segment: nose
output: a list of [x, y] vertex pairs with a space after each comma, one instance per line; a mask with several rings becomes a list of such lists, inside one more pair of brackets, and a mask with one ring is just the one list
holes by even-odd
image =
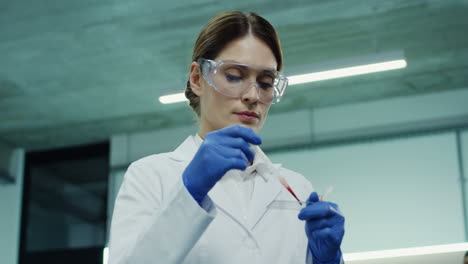
[[248, 102], [251, 103], [255, 103], [259, 101], [259, 88], [257, 83], [255, 81], [254, 83], [250, 84], [241, 96], [242, 101]]

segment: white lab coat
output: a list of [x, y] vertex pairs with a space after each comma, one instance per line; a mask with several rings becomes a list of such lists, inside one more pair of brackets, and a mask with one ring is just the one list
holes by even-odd
[[293, 196], [278, 182], [278, 176], [284, 177], [291, 187], [301, 199], [307, 199], [312, 190], [311, 184], [301, 175], [282, 167], [278, 164], [272, 164], [258, 146], [253, 147], [256, 158], [264, 159], [264, 163], [258, 165], [253, 194], [247, 216], [238, 215], [226, 193], [217, 183], [203, 202], [203, 208], [193, 199], [182, 183], [182, 173], [192, 159], [198, 148], [194, 136], [190, 136], [173, 152], [149, 156], [132, 163], [126, 173], [115, 203], [110, 235], [109, 264], [180, 263], [188, 264], [199, 263], [207, 264], [254, 263], [311, 263], [310, 257], [307, 253], [307, 239], [304, 229], [304, 222], [297, 218], [299, 210], [267, 208], [269, 204], [275, 200], [294, 200]]

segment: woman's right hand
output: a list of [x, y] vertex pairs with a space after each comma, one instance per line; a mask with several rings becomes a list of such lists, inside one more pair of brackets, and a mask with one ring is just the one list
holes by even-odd
[[207, 133], [203, 142], [192, 160], [183, 173], [183, 182], [189, 192], [192, 196], [200, 205], [207, 194], [211, 189], [224, 175], [229, 170], [234, 169], [245, 170], [248, 164], [253, 162], [254, 154], [248, 143], [256, 145], [261, 144], [261, 139], [252, 129], [237, 125], [233, 125], [222, 129]]

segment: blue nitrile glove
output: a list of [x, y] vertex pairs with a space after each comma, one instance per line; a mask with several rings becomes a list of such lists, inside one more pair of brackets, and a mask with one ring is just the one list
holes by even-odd
[[340, 247], [344, 234], [344, 217], [336, 204], [330, 202], [320, 201], [316, 192], [313, 192], [307, 201], [311, 203], [301, 210], [298, 216], [300, 220], [306, 220], [305, 229], [308, 240], [308, 245], [313, 257], [313, 264], [339, 264], [342, 256]]
[[248, 163], [253, 162], [254, 154], [250, 148], [249, 143], [257, 145], [261, 144], [261, 139], [252, 129], [237, 125], [233, 125], [213, 132], [207, 133], [203, 142], [192, 160], [183, 173], [183, 182], [189, 192], [196, 201], [200, 204], [210, 190], [224, 175], [229, 170], [234, 169], [245, 170]]

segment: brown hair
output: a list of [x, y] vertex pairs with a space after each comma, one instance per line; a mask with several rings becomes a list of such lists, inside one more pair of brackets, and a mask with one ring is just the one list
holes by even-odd
[[[215, 15], [204, 27], [196, 40], [192, 56], [192, 61], [196, 61], [200, 58], [211, 59], [215, 59], [226, 45], [232, 41], [236, 40], [250, 34], [265, 42], [271, 49], [277, 61], [277, 70], [282, 71], [282, 54], [280, 42], [276, 32], [272, 25], [266, 20], [255, 13], [251, 12], [244, 13], [239, 11], [226, 11]], [[197, 115], [200, 116], [200, 102], [199, 97], [191, 90], [190, 81], [188, 81], [185, 93], [190, 105]]]

